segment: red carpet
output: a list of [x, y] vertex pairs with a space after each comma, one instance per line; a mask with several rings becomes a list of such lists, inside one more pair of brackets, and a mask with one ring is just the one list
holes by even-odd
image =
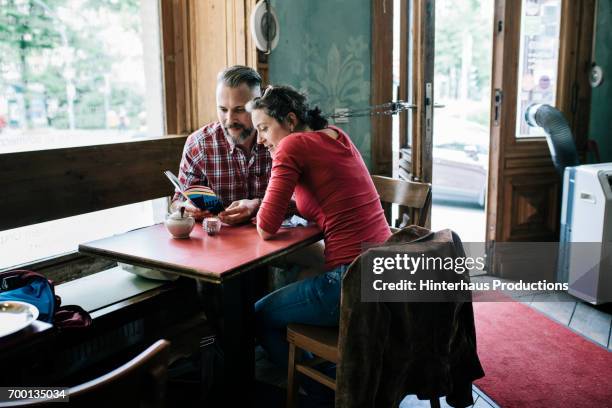
[[588, 408], [612, 407], [612, 353], [575, 333], [566, 327], [549, 319], [542, 314], [522, 304], [514, 302], [480, 303], [475, 301], [474, 308], [479, 357], [486, 375], [475, 383], [479, 388], [503, 408], [516, 407], [541, 407], [545, 408], [558, 407]]

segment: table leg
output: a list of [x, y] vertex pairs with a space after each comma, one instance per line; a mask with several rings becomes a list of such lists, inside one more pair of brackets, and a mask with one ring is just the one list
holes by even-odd
[[221, 372], [215, 374], [215, 388], [220, 391], [215, 397], [215, 406], [251, 406], [254, 400], [254, 375], [255, 365], [254, 342], [254, 276], [258, 271], [250, 271], [216, 285], [202, 284], [201, 292], [204, 297], [207, 316], [218, 332], [219, 345], [223, 353], [223, 367]]
[[[254, 396], [254, 374], [255, 366], [254, 343], [254, 301], [252, 291], [252, 272], [247, 272], [222, 284], [223, 329], [220, 340], [224, 355], [224, 368], [223, 379], [227, 393], [225, 397], [238, 398], [240, 402], [252, 403]], [[232, 403], [226, 406], [234, 406]]]

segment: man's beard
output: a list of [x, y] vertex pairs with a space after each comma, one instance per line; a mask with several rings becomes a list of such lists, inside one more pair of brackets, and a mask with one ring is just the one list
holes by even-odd
[[[234, 124], [228, 127], [223, 127], [225, 134], [231, 138], [236, 144], [241, 144], [245, 142], [252, 134], [255, 128], [247, 128], [241, 125]], [[235, 129], [241, 129], [240, 135], [236, 136], [232, 135], [229, 131], [230, 128]]]

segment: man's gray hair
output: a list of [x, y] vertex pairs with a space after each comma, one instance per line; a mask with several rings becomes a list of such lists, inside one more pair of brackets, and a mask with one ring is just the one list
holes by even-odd
[[259, 73], [258, 73], [253, 69], [249, 67], [240, 65], [235, 65], [225, 69], [218, 74], [217, 82], [232, 88], [237, 87], [244, 83], [252, 90], [256, 88], [258, 89], [261, 87], [262, 79]]

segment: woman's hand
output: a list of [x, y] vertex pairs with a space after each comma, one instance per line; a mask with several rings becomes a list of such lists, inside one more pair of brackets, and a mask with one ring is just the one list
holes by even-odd
[[261, 201], [260, 199], [245, 199], [232, 202], [225, 211], [218, 214], [221, 221], [227, 224], [232, 225], [240, 224], [249, 221], [256, 213], [259, 208]]

